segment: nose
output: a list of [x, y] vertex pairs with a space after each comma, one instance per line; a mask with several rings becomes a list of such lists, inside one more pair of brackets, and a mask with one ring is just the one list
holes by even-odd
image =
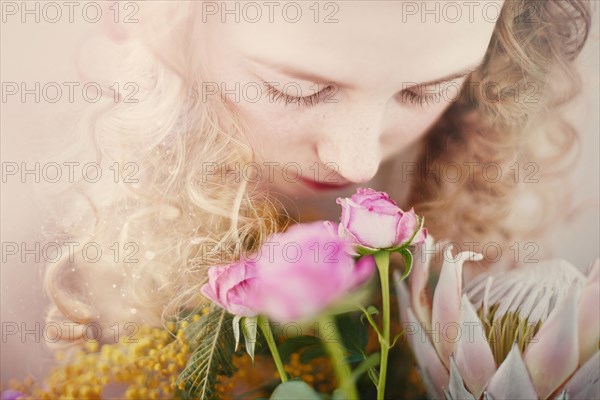
[[330, 123], [325, 128], [317, 145], [317, 151], [319, 159], [323, 164], [330, 163], [337, 169], [337, 173], [347, 180], [356, 183], [364, 183], [369, 181], [376, 175], [381, 159], [380, 138], [383, 132], [383, 126], [384, 106], [369, 112], [364, 108], [355, 110], [344, 116], [329, 118]]

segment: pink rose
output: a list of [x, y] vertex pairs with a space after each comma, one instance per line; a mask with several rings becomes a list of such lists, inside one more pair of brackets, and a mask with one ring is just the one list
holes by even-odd
[[373, 256], [362, 257], [357, 263], [353, 258], [352, 244], [329, 230], [324, 221], [311, 223], [294, 225], [285, 232], [273, 235], [265, 244], [256, 263], [259, 288], [257, 301], [260, 305], [261, 313], [275, 321], [282, 322], [294, 321], [314, 317], [325, 308], [331, 305], [349, 291], [365, 281], [372, 275], [375, 269]]
[[340, 236], [350, 238], [357, 244], [370, 250], [394, 248], [423, 243], [427, 235], [427, 230], [422, 227], [422, 219], [417, 216], [412, 208], [406, 212], [402, 211], [387, 193], [379, 192], [369, 188], [358, 188], [357, 193], [348, 198], [339, 198], [335, 201], [342, 206], [342, 213], [338, 231]]
[[212, 301], [232, 314], [245, 317], [255, 317], [258, 313], [254, 306], [256, 287], [256, 267], [254, 263], [243, 260], [239, 262], [223, 266], [216, 266], [209, 268], [208, 273], [209, 282], [201, 287], [201, 293]]

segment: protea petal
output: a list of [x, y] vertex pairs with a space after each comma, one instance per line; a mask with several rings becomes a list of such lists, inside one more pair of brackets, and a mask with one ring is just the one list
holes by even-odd
[[480, 254], [472, 252], [461, 252], [454, 259], [452, 256], [452, 245], [447, 245], [444, 255], [444, 261], [437, 286], [435, 290], [433, 298], [432, 319], [432, 329], [439, 337], [434, 338], [435, 347], [442, 361], [449, 368], [449, 359], [454, 350], [454, 346], [457, 339], [452, 333], [454, 325], [458, 335], [460, 316], [462, 281], [462, 269], [463, 263], [467, 260], [480, 260], [484, 257]]
[[579, 353], [577, 325], [576, 300], [578, 292], [578, 285], [572, 285], [567, 296], [550, 314], [525, 351], [524, 359], [539, 397], [546, 398], [555, 390], [574, 372], [578, 365]]
[[433, 400], [444, 399], [444, 397], [441, 397], [439, 387], [434, 384], [433, 383], [430, 377], [427, 373], [427, 369], [422, 368], [420, 367], [416, 367], [424, 387], [427, 394], [427, 398]]
[[431, 329], [431, 302], [426, 290], [430, 266], [433, 255], [434, 240], [432, 236], [428, 236], [423, 244], [418, 246], [415, 256], [413, 258], [413, 266], [409, 277], [409, 281], [411, 297], [411, 306], [418, 319], [425, 324], [428, 330]]
[[579, 365], [581, 365], [593, 355], [598, 349], [598, 345], [600, 333], [600, 263], [598, 258], [592, 265], [589, 271], [587, 280], [583, 288], [579, 302], [578, 318], [580, 349]]
[[400, 314], [400, 319], [402, 323], [408, 323], [408, 310], [411, 306], [410, 296], [405, 282], [400, 280], [401, 275], [399, 271], [394, 271], [393, 278], [398, 299], [399, 310]]
[[482, 323], [478, 317], [475, 310], [469, 301], [466, 295], [463, 295], [461, 306], [461, 334], [456, 344], [455, 359], [458, 368], [469, 391], [475, 395], [475, 398], [479, 398], [489, 380], [496, 371], [496, 366], [492, 351], [486, 339], [484, 328]]
[[536, 399], [537, 395], [526, 366], [522, 358], [518, 347], [515, 343], [505, 359], [491, 379], [486, 389], [486, 393], [489, 393], [493, 399], [499, 400], [520, 399]]
[[565, 387], [569, 400], [577, 400], [600, 399], [600, 351], [597, 351], [571, 378]]
[[427, 335], [422, 328], [421, 324], [417, 320], [412, 310], [408, 309], [407, 311], [409, 326], [415, 333], [406, 335], [410, 337], [409, 338], [416, 360], [422, 371], [423, 375], [427, 376], [428, 380], [432, 387], [428, 389], [430, 398], [443, 398], [443, 394], [441, 390], [447, 383], [449, 378], [448, 373], [438, 356]]
[[568, 394], [567, 394], [566, 390], [563, 390], [563, 391], [559, 393], [555, 398], [554, 396], [554, 400], [569, 400]]
[[475, 400], [475, 397], [466, 389], [462, 378], [458, 369], [453, 355], [451, 355], [450, 360], [450, 376], [447, 393], [451, 399], [458, 400]]
[[487, 296], [487, 300], [490, 305], [497, 304], [498, 306], [495, 312], [495, 318], [500, 318], [509, 313], [518, 313], [521, 319], [531, 321], [545, 321], [554, 307], [562, 301], [567, 296], [570, 287], [574, 284], [583, 285], [586, 278], [575, 266], [562, 259], [555, 259], [541, 262], [534, 266], [529, 266], [495, 274], [493, 284], [489, 291], [485, 291], [485, 275], [473, 281], [465, 289], [472, 303], [478, 306], [482, 301], [483, 296]]

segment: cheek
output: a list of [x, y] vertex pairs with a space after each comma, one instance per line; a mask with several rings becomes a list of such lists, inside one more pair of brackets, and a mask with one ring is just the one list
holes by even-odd
[[309, 136], [310, 131], [304, 118], [300, 118], [295, 111], [297, 105], [291, 104], [286, 106], [273, 102], [269, 98], [265, 98], [255, 103], [241, 102], [235, 105], [240, 115], [251, 130], [253, 135], [258, 139], [263, 138], [269, 140], [283, 140], [297, 142], [302, 141], [305, 137]]
[[258, 156], [264, 160], [275, 161], [283, 163], [292, 161], [297, 162], [304, 161], [308, 162], [313, 160], [314, 134], [314, 125], [309, 118], [301, 118], [294, 109], [297, 105], [291, 104], [286, 106], [266, 100], [255, 103], [242, 102], [234, 105], [249, 130], [247, 134], [250, 144]]
[[393, 154], [407, 147], [424, 136], [427, 132], [443, 114], [449, 104], [440, 104], [427, 107], [422, 109], [406, 111], [397, 119], [395, 124], [388, 129], [382, 139], [382, 148], [384, 156]]

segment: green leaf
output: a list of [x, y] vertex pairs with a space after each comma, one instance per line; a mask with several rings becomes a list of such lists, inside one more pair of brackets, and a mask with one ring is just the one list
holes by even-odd
[[279, 384], [272, 394], [270, 398], [272, 400], [322, 400], [319, 394], [307, 384], [305, 382], [298, 380], [294, 380]]
[[371, 315], [375, 315], [379, 314], [379, 311], [375, 306], [371, 305], [367, 307], [367, 312]]
[[335, 390], [334, 391], [330, 399], [331, 400], [345, 400], [347, 397], [347, 393], [339, 388]]
[[404, 259], [405, 265], [405, 269], [403, 273], [400, 278], [400, 281], [404, 280], [409, 274], [411, 272], [413, 261], [413, 257], [411, 253], [408, 249], [404, 249], [399, 252], [399, 254], [401, 254]]
[[355, 249], [358, 254], [362, 256], [375, 254], [377, 252], [381, 250], [377, 249], [374, 249], [357, 245]]
[[190, 345], [191, 355], [185, 368], [179, 376], [177, 383], [184, 382], [183, 398], [214, 399], [219, 398], [214, 391], [217, 375], [224, 375], [231, 376], [235, 370], [231, 361], [234, 350], [234, 340], [232, 329], [232, 316], [222, 309], [212, 305], [210, 311], [197, 321], [190, 323], [184, 332]]
[[394, 336], [391, 346], [390, 344], [390, 348], [394, 347], [397, 341], [402, 335], [402, 333], [397, 334], [395, 337]]
[[[343, 314], [341, 315], [337, 315], [335, 319], [342, 342], [345, 348], [349, 353], [346, 359], [346, 363], [355, 363], [363, 360], [368, 340], [368, 328], [363, 324], [357, 323], [358, 316], [351, 314]], [[361, 314], [359, 318], [363, 318]]]
[[311, 346], [303, 350], [300, 355], [300, 362], [304, 364], [310, 363], [313, 359], [327, 355], [325, 348], [321, 345], [317, 346]]
[[293, 337], [287, 340], [278, 346], [278, 351], [284, 363], [288, 362], [292, 354], [298, 351], [303, 348], [314, 347], [314, 346], [321, 347], [321, 342], [319, 338], [312, 336], [304, 335], [306, 336], [301, 336]]
[[378, 366], [380, 362], [380, 353], [374, 353], [364, 360], [356, 369], [352, 371], [352, 376], [355, 381], [359, 379], [361, 375]]
[[[381, 337], [381, 334], [377, 325], [371, 316], [372, 308], [370, 312], [369, 310], [371, 307], [370, 305], [369, 309], [365, 309], [362, 305], [357, 305], [358, 308], [363, 312], [363, 316], [366, 317], [369, 322], [379, 337]], [[361, 320], [362, 322], [362, 317]]]
[[378, 388], [379, 374], [375, 368], [373, 367], [368, 369], [368, 375], [371, 380], [375, 386], [377, 388]]

